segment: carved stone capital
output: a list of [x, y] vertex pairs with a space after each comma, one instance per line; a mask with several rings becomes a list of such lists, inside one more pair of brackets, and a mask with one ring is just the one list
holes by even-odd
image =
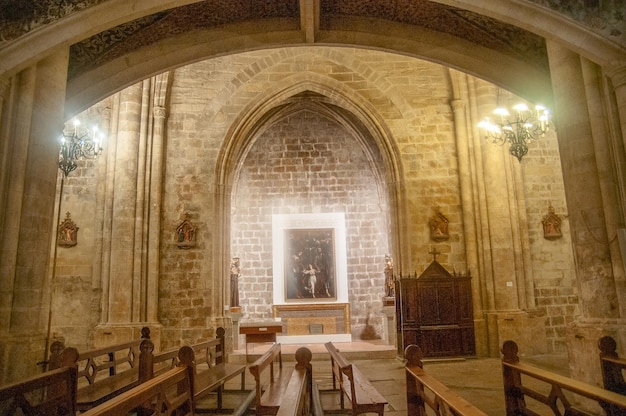
[[452, 100], [450, 103], [453, 111], [455, 112], [464, 110], [466, 106], [466, 102], [464, 100], [460, 100], [459, 99], [455, 100]]
[[612, 83], [615, 88], [620, 88], [626, 86], [626, 64], [624, 64], [619, 66], [615, 66], [607, 70], [606, 72]]
[[155, 118], [159, 118], [160, 119], [165, 118], [166, 115], [166, 111], [165, 107], [159, 106], [155, 106], [153, 109], [153, 114]]
[[9, 89], [10, 84], [11, 84], [10, 80], [5, 77], [1, 76], [0, 77], [0, 98], [3, 98]]

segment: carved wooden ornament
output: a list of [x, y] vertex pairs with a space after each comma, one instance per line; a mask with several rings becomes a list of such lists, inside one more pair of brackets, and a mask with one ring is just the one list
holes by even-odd
[[67, 212], [65, 220], [59, 225], [58, 230], [58, 245], [61, 247], [72, 247], [77, 245], [77, 234], [79, 229], [76, 225], [71, 219], [70, 212]]
[[195, 246], [196, 240], [196, 228], [189, 220], [189, 214], [185, 214], [185, 218], [179, 225], [176, 229], [175, 240], [178, 247], [183, 249], [187, 249]]

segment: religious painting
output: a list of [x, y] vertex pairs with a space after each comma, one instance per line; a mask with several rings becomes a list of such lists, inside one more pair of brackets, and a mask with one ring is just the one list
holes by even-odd
[[284, 229], [284, 236], [284, 257], [285, 301], [296, 301], [300, 300], [325, 302], [329, 300], [336, 300], [337, 294], [335, 267], [335, 232], [334, 228], [319, 228], [315, 229]]

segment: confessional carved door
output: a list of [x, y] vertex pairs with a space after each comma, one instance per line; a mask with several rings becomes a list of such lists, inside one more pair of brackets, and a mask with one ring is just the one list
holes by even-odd
[[418, 278], [401, 278], [396, 281], [396, 299], [397, 345], [399, 354], [402, 355], [405, 348], [411, 344], [419, 345], [426, 357], [475, 356], [475, 343], [471, 287], [471, 277], [467, 275], [450, 275], [439, 263], [433, 262], [425, 272]]

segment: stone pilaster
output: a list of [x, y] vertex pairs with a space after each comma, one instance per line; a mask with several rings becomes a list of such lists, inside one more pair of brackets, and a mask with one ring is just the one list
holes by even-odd
[[[509, 213], [516, 211], [510, 206], [509, 187], [506, 173], [509, 168], [505, 165], [511, 161], [506, 147], [483, 143], [481, 147], [482, 153], [482, 176], [478, 181], [483, 181], [484, 196], [486, 203], [486, 210], [481, 221], [483, 228], [483, 249], [490, 249], [492, 270], [486, 277], [487, 295], [490, 299], [489, 304], [493, 305], [491, 309], [498, 311], [506, 311], [519, 310], [521, 306], [517, 286], [514, 248], [513, 223]], [[478, 95], [479, 106], [481, 106], [484, 114], [490, 114], [496, 104], [488, 93]]]
[[[484, 275], [480, 273], [481, 269], [478, 258], [478, 239], [476, 227], [476, 218], [473, 187], [474, 176], [470, 173], [472, 172], [470, 159], [474, 156], [471, 152], [470, 135], [471, 127], [467, 125], [468, 108], [466, 99], [455, 99], [450, 102], [453, 111], [455, 131], [457, 139], [457, 146], [459, 171], [469, 173], [460, 177], [460, 188], [463, 213], [463, 221], [465, 232], [465, 244], [468, 268], [472, 273], [473, 277], [471, 281], [476, 345], [477, 355], [482, 356], [488, 355], [488, 341], [486, 327], [486, 323], [484, 319], [481, 288]], [[458, 82], [467, 88], [466, 76], [455, 73], [458, 78]], [[466, 91], [459, 91], [460, 95]]]
[[598, 385], [601, 379], [599, 365], [588, 357], [598, 355], [597, 343], [600, 336], [606, 334], [614, 335], [621, 332], [623, 339], [625, 327], [620, 318], [620, 310], [611, 259], [611, 253], [602, 193], [602, 166], [598, 166], [598, 161], [602, 159], [602, 150], [595, 147], [598, 131], [593, 126], [591, 116], [596, 110], [594, 103], [601, 95], [599, 84], [593, 78], [580, 56], [556, 43], [548, 42], [547, 47], [552, 75], [558, 135], [573, 248], [576, 260], [575, 264], [578, 283], [582, 315], [567, 328], [567, 346], [570, 359], [572, 377]]
[[105, 192], [111, 200], [109, 207], [110, 214], [105, 213], [105, 221], [111, 220], [111, 228], [103, 232], [111, 234], [103, 236], [107, 246], [104, 251], [109, 253], [104, 259], [107, 264], [103, 265], [103, 307], [101, 324], [95, 329], [94, 342], [96, 346], [113, 344], [135, 338], [143, 323], [136, 307], [141, 298], [140, 286], [137, 282], [141, 277], [134, 274], [137, 252], [135, 245], [136, 237], [136, 216], [138, 192], [138, 156], [139, 152], [143, 93], [142, 84], [136, 84], [120, 92], [118, 96], [119, 101], [114, 108], [117, 128], [109, 137], [108, 166], [108, 173], [114, 175]]
[[2, 291], [0, 302], [12, 309], [2, 308], [0, 315], [2, 319], [0, 362], [0, 376], [0, 383], [28, 377], [38, 371], [36, 364], [44, 356], [48, 301], [45, 291], [48, 287], [47, 281], [55, 199], [58, 153], [58, 136], [63, 125], [63, 112], [67, 75], [68, 49], [63, 49], [26, 69], [15, 77], [16, 100], [10, 103], [14, 112], [10, 127], [1, 133], [13, 132], [2, 139], [10, 140], [10, 163], [3, 159], [2, 169], [11, 169], [11, 180], [4, 193], [4, 223], [0, 244], [0, 275]]
[[609, 243], [607, 234], [593, 140], [593, 135], [588, 109], [587, 96], [580, 58], [577, 54], [550, 42], [548, 48], [551, 69], [553, 74], [553, 83], [559, 144], [564, 174], [564, 181], [573, 246], [576, 258], [577, 272], [581, 293], [583, 318], [618, 318], [619, 310], [610, 258]]
[[146, 315], [146, 319], [150, 322], [157, 322], [158, 306], [158, 290], [160, 262], [160, 244], [161, 234], [160, 230], [161, 226], [162, 194], [162, 182], [164, 151], [166, 108], [160, 105], [153, 108], [154, 125], [151, 139], [152, 143], [151, 165], [150, 174], [151, 179], [150, 183], [149, 218], [148, 238], [150, 242], [148, 246], [147, 272]]

